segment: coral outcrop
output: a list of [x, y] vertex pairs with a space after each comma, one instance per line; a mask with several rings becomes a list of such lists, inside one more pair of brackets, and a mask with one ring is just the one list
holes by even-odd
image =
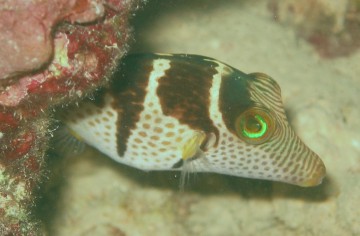
[[5, 0], [0, 3], [0, 40], [2, 44], [0, 51], [0, 229], [0, 235], [38, 235], [41, 229], [40, 224], [32, 217], [31, 212], [36, 200], [36, 192], [45, 173], [45, 153], [51, 133], [50, 126], [50, 112], [56, 105], [68, 103], [81, 98], [106, 82], [118, 59], [126, 53], [131, 32], [128, 22], [130, 14], [137, 8], [141, 1], [110, 0], [106, 1], [94, 0], [73, 0], [39, 1]]

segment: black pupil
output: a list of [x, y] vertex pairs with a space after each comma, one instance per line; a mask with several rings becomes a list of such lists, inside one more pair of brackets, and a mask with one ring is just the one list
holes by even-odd
[[254, 116], [252, 116], [247, 118], [246, 126], [247, 130], [253, 133], [259, 132], [261, 129], [261, 125], [258, 121]]

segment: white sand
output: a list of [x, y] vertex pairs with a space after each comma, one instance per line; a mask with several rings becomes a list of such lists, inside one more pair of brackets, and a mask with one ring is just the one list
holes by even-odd
[[188, 191], [182, 194], [178, 190], [178, 175], [174, 173], [146, 173], [118, 164], [90, 149], [82, 156], [68, 159], [61, 182], [56, 187], [53, 194], [47, 197], [48, 217], [47, 225], [52, 235], [246, 235], [360, 235], [360, 130], [360, 77], [360, 51], [349, 57], [332, 60], [320, 59], [309, 44], [296, 37], [292, 29], [284, 27], [272, 21], [264, 1], [246, 1], [254, 3], [248, 4], [230, 0], [226, 1], [197, 1], [202, 3], [189, 5], [175, 1], [152, 11], [142, 14], [143, 20], [138, 19], [138, 40], [135, 46], [137, 51], [180, 52], [205, 55], [219, 59], [245, 72], [264, 72], [276, 79], [282, 88], [283, 98], [291, 123], [303, 141], [321, 156], [327, 167], [327, 178], [321, 186], [308, 189], [296, 187], [285, 184], [208, 174], [201, 174], [192, 180]]

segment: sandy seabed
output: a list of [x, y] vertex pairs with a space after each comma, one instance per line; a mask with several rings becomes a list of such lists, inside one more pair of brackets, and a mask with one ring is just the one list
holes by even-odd
[[290, 122], [302, 140], [322, 158], [327, 168], [327, 176], [322, 185], [312, 188], [302, 188], [280, 183], [209, 174], [198, 174], [192, 178], [185, 192], [179, 192], [179, 174], [174, 172], [143, 172], [114, 162], [93, 149], [88, 148], [83, 155], [55, 161], [54, 176], [43, 202], [41, 214], [51, 235], [205, 235], [209, 236], [224, 235], [360, 235], [360, 206], [360, 111], [359, 107], [360, 95], [360, 50], [348, 57], [329, 60], [321, 59], [309, 44], [298, 38], [293, 29], [285, 27], [273, 21], [264, 1], [207, 1], [201, 1], [196, 4], [189, 0], [164, 3], [157, 7], [152, 3], [135, 20], [137, 40], [134, 46], [135, 51], [200, 54], [213, 57], [247, 73], [263, 72], [272, 76], [281, 85], [283, 98]]

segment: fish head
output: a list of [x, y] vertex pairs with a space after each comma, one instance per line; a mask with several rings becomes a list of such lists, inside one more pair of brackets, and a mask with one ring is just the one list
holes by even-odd
[[306, 187], [320, 184], [326, 172], [324, 164], [317, 154], [304, 144], [294, 132], [287, 119], [281, 97], [280, 86], [270, 77], [261, 73], [255, 73], [246, 75], [231, 71], [223, 80], [219, 94], [218, 111], [212, 111], [213, 113], [220, 112], [221, 116], [216, 123], [219, 132], [217, 141], [205, 151], [207, 158], [207, 168], [219, 173], [252, 178], [279, 181]]

